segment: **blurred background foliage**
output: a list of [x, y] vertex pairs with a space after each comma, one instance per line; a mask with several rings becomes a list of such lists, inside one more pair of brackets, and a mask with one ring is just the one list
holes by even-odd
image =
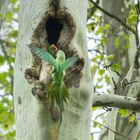
[[[13, 99], [13, 74], [15, 55], [18, 37], [18, 13], [20, 4], [18, 0], [10, 0], [7, 9], [5, 13], [0, 12], [0, 140], [14, 140], [15, 138], [14, 114]], [[114, 53], [107, 56], [105, 47], [106, 39], [109, 33], [109, 36], [117, 34], [114, 43], [114, 47], [118, 48], [120, 43], [121, 38], [125, 39], [127, 43], [130, 34], [123, 32], [119, 35], [114, 31], [110, 32], [110, 23], [104, 23], [103, 10], [98, 7], [100, 2], [99, 0], [93, 1], [94, 0], [89, 0], [88, 16], [87, 21], [87, 38], [88, 44], [89, 58], [91, 61], [91, 71], [94, 76], [94, 93], [106, 94], [111, 92], [109, 91], [111, 78], [109, 75], [108, 68], [112, 71], [121, 72], [121, 65], [117, 63], [110, 64], [106, 63], [114, 59]], [[92, 125], [91, 134], [91, 140], [93, 140], [95, 135], [99, 135], [103, 126], [100, 122], [104, 123], [104, 119], [106, 115], [112, 108], [97, 108], [93, 108], [94, 113]], [[130, 11], [128, 16], [125, 22], [126, 26], [130, 26], [133, 31], [136, 27], [136, 23], [138, 23], [138, 18], [137, 9], [138, 3], [133, 2], [129, 3]], [[120, 109], [119, 112], [123, 117], [130, 116], [129, 122], [132, 122], [135, 118], [135, 114], [132, 113], [126, 110]], [[128, 49], [130, 46], [127, 44], [121, 48], [124, 49]], [[107, 16], [112, 16], [111, 13]]]
[[[17, 44], [18, 34], [18, 20], [19, 2], [16, 0], [11, 0], [8, 4], [7, 10], [4, 11], [7, 11], [3, 13], [3, 12], [1, 9], [0, 16], [0, 140], [14, 140], [15, 133], [14, 118], [13, 96], [13, 73], [15, 57], [15, 53]], [[1, 3], [2, 5], [2, 0]]]

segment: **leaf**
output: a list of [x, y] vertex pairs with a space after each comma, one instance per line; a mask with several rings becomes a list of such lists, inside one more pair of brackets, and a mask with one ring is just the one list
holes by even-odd
[[7, 35], [9, 36], [7, 37], [13, 38], [17, 38], [18, 34], [18, 30], [12, 29], [14, 30], [10, 31]]
[[55, 58], [49, 53], [47, 52], [43, 49], [35, 47], [32, 45], [28, 45], [31, 50], [31, 52], [41, 59], [42, 60], [48, 61], [51, 65], [55, 67], [56, 70], [57, 68], [57, 66]]
[[120, 71], [121, 70], [120, 65], [121, 64], [115, 63], [111, 65], [111, 69], [116, 71]]
[[129, 115], [129, 111], [125, 109], [119, 109], [118, 113], [119, 112], [123, 117], [125, 117]]
[[13, 13], [11, 12], [7, 12], [6, 14], [6, 18], [11, 19], [12, 19], [13, 15]]
[[93, 111], [97, 110], [97, 107], [92, 107], [92, 111]]
[[102, 68], [100, 71], [99, 69], [99, 74], [102, 76], [105, 72], [104, 68], [103, 70]]
[[75, 57], [70, 57], [72, 58], [68, 58], [60, 67], [60, 72], [62, 72], [74, 64], [77, 60], [77, 58]]
[[11, 3], [14, 4], [18, 1], [16, 0], [11, 0]]
[[135, 114], [131, 114], [133, 115], [130, 115], [129, 120], [129, 122], [134, 122], [135, 118]]
[[0, 55], [0, 66], [4, 64], [5, 60], [5, 58], [4, 57]]
[[115, 47], [118, 48], [120, 44], [120, 38], [115, 38], [114, 43]]
[[7, 76], [7, 72], [4, 72], [0, 73], [0, 81], [5, 81]]
[[95, 87], [98, 89], [100, 89], [104, 87], [102, 86], [96, 85]]
[[96, 32], [95, 34], [98, 35], [102, 33], [103, 31], [102, 27], [101, 29], [100, 27]]
[[129, 46], [131, 45], [127, 44], [122, 47], [125, 49], [127, 49], [131, 47]]
[[9, 59], [9, 63], [15, 62], [15, 57], [12, 57], [12, 55]]
[[0, 11], [0, 19], [2, 19], [2, 21], [5, 17]]
[[95, 23], [89, 23], [88, 25], [87, 23], [87, 28], [89, 32], [93, 31], [95, 29], [96, 25]]
[[110, 77], [107, 75], [106, 74], [105, 79], [108, 85], [110, 84]]
[[102, 37], [101, 40], [101, 44], [104, 44], [106, 40], [105, 37]]
[[108, 60], [112, 60], [114, 57], [114, 55], [112, 54], [108, 55], [107, 58]]
[[138, 18], [137, 14], [132, 14], [134, 15], [129, 16], [127, 20], [127, 21], [129, 25], [133, 24], [137, 22]]
[[14, 138], [15, 136], [15, 131], [11, 131], [9, 132], [3, 136], [7, 138], [7, 140], [12, 140], [10, 139], [15, 140]]
[[91, 67], [91, 71], [93, 74], [97, 71], [98, 67], [99, 66], [95, 65]]
[[108, 30], [110, 26], [110, 24], [105, 24], [104, 26], [104, 30]]

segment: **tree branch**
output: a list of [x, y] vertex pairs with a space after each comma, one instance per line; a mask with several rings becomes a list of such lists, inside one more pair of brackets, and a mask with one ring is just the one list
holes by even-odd
[[[0, 38], [0, 44], [2, 49], [2, 53], [3, 53], [7, 62], [9, 66], [10, 70], [13, 70], [13, 68], [11, 64], [9, 62], [9, 57], [3, 44], [3, 42]], [[11, 80], [10, 81], [12, 89], [12, 94], [13, 92], [13, 76], [11, 76]]]
[[5, 48], [0, 39], [1, 44], [0, 44], [2, 49], [3, 55], [4, 53], [5, 58], [8, 63], [11, 70], [13, 70], [13, 68], [11, 64], [9, 62], [9, 56], [8, 56]]
[[136, 100], [138, 99], [130, 97], [116, 95], [112, 94], [94, 94], [93, 97], [93, 102], [92, 106], [95, 107], [102, 107], [100, 106], [109, 107], [114, 107], [124, 109], [132, 110], [138, 112], [140, 112], [140, 102]]
[[135, 35], [136, 33], [136, 31], [132, 29], [132, 28], [125, 24], [125, 22], [124, 22], [118, 17], [110, 13], [101, 7], [92, 0], [91, 1], [92, 5], [93, 4], [101, 11], [105, 14], [112, 18], [113, 18], [123, 25], [124, 27], [130, 31]]
[[136, 10], [137, 8], [136, 12], [137, 10], [137, 21], [135, 26], [136, 28], [136, 35], [135, 33], [136, 43], [138, 47], [139, 45], [139, 33], [138, 29], [139, 19], [140, 8], [140, 4], [139, 0], [137, 0], [137, 5]]
[[[89, 13], [87, 17], [88, 21], [90, 19], [93, 14], [94, 14], [97, 9], [95, 5], [94, 7], [88, 9], [88, 13]], [[99, 4], [100, 0], [97, 0], [96, 3], [97, 4]], [[91, 2], [92, 4], [92, 0], [88, 0]]]
[[117, 132], [114, 130], [98, 122], [93, 120], [93, 122], [97, 123], [101, 126], [105, 128], [106, 128], [106, 129], [111, 131], [117, 135], [121, 136], [129, 140], [133, 140], [132, 139], [118, 132]]

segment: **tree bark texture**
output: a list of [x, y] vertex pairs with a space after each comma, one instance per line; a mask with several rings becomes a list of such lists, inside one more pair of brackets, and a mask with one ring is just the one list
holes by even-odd
[[[86, 21], [88, 0], [57, 0], [31, 0], [33, 1], [25, 0], [21, 0], [20, 15], [19, 35], [19, 39], [16, 52], [16, 57], [14, 79], [14, 104], [15, 108], [16, 130], [16, 140], [88, 140], [90, 136], [90, 129], [91, 111], [90, 109], [92, 105], [92, 82], [91, 78], [87, 52], [86, 31]], [[67, 83], [69, 91], [69, 98], [62, 114], [62, 124], [60, 115], [61, 117], [60, 110], [56, 107], [52, 115], [49, 108], [49, 99], [46, 98], [42, 100], [37, 99], [32, 95], [31, 91], [34, 86], [33, 82], [38, 82], [46, 80], [47, 74], [48, 65], [41, 61], [37, 62], [34, 58], [28, 47], [28, 44], [32, 44], [42, 48], [47, 49], [47, 46], [53, 43], [66, 53], [66, 56], [76, 56], [79, 60], [76, 64], [76, 71], [73, 72], [74, 74], [70, 80], [67, 80]], [[32, 74], [33, 78], [31, 83], [26, 80], [27, 76], [25, 72], [32, 66], [35, 70], [39, 69], [39, 73]], [[58, 31], [58, 33], [51, 36], [51, 31], [49, 32], [50, 28], [54, 34], [54, 31]], [[57, 26], [54, 25], [60, 25], [61, 24], [62, 28], [60, 32]], [[45, 26], [50, 23], [49, 28]], [[70, 74], [69, 72], [66, 76]], [[35, 65], [33, 64], [35, 61]]]

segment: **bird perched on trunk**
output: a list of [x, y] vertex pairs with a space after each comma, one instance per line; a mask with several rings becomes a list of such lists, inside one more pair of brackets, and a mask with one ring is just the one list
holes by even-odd
[[[52, 82], [48, 85], [46, 85], [46, 93], [50, 99], [51, 103], [50, 105], [50, 109], [53, 110], [55, 103], [58, 105], [61, 111], [64, 111], [64, 102], [66, 102], [68, 97], [69, 97], [68, 89], [65, 84], [64, 82], [64, 78], [66, 73], [65, 74], [66, 69], [67, 69], [73, 65], [77, 60], [77, 58], [75, 57], [71, 57], [66, 59], [66, 55], [65, 54], [62, 50], [58, 50], [56, 54], [56, 58], [50, 53], [45, 50], [41, 48], [34, 47], [33, 45], [29, 45], [29, 47], [31, 51], [34, 55], [42, 60], [47, 61], [49, 62], [52, 67]], [[51, 47], [52, 46], [48, 47], [51, 48]]]

